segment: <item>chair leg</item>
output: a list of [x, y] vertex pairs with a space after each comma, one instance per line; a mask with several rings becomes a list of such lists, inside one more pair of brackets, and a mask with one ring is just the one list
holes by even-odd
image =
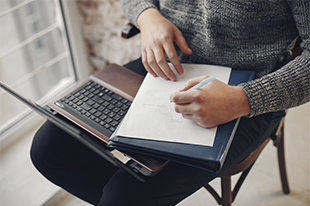
[[289, 194], [290, 191], [289, 188], [287, 175], [285, 161], [284, 144], [284, 133], [283, 128], [285, 127], [282, 127], [279, 135], [283, 136], [282, 137], [278, 139], [277, 145], [278, 157], [278, 161], [280, 174], [282, 186], [283, 191], [285, 194]]
[[253, 166], [255, 162], [250, 166], [244, 171], [243, 171], [236, 184], [234, 187], [233, 191], [232, 192], [232, 201], [233, 203], [237, 195], [240, 188], [248, 174]]
[[230, 176], [228, 177], [221, 177], [222, 196], [222, 206], [231, 206], [232, 202], [232, 198], [231, 185], [231, 178]]
[[218, 194], [213, 188], [213, 186], [212, 188], [209, 184], [205, 184], [207, 185], [204, 185], [204, 188], [208, 190], [211, 195], [215, 198], [216, 202], [220, 205], [222, 204], [222, 200], [220, 196]]

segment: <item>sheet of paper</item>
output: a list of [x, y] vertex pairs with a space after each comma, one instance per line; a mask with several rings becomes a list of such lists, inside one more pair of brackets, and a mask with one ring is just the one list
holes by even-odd
[[215, 75], [216, 79], [228, 84], [231, 68], [217, 66], [190, 64], [182, 64], [184, 71], [183, 75], [177, 75], [177, 81], [174, 82], [165, 80], [159, 77], [154, 77], [148, 74], [144, 80], [134, 100], [117, 133], [120, 136], [144, 139], [165, 141], [174, 142], [178, 142], [190, 144], [195, 144], [209, 146], [213, 146], [214, 139], [217, 127], [208, 129], [199, 126], [190, 120], [185, 119], [179, 114], [174, 111], [174, 103], [170, 103], [169, 96], [173, 93], [179, 91], [189, 79], [204, 75]]

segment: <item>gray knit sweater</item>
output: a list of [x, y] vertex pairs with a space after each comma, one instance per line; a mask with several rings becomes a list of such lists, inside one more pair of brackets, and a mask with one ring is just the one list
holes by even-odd
[[[240, 85], [246, 93], [251, 109], [250, 117], [268, 112], [284, 110], [310, 101], [310, 0], [120, 0], [125, 15], [131, 23], [136, 25], [136, 21], [141, 12], [150, 7], [156, 8], [180, 29], [193, 53], [189, 55], [182, 53], [179, 48], [176, 48], [181, 62], [211, 64], [228, 66], [234, 69], [256, 71], [256, 80]], [[272, 73], [276, 64], [282, 61], [289, 45], [299, 35], [302, 40], [301, 47], [305, 50], [299, 57]]]

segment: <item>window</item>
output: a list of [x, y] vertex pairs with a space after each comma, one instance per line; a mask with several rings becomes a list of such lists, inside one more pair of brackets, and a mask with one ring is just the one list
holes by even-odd
[[[24, 96], [33, 100], [40, 104], [46, 103], [50, 98], [68, 88], [76, 82], [79, 78], [83, 78], [88, 75], [87, 64], [83, 46], [83, 41], [80, 34], [80, 28], [76, 28], [79, 24], [75, 1], [43, 0], [0, 0], [0, 80], [4, 82], [12, 88]], [[21, 121], [32, 113], [28, 108], [1, 89], [0, 90], [0, 135], [13, 128], [17, 123]], [[68, 38], [72, 34], [72, 38]]]

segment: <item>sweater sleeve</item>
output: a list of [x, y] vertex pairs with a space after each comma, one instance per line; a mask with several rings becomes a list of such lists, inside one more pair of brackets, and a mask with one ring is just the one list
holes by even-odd
[[145, 10], [149, 8], [154, 8], [158, 9], [159, 7], [159, 0], [120, 0], [120, 3], [124, 13], [125, 17], [133, 24], [138, 28], [136, 21], [140, 14]]
[[251, 110], [249, 117], [251, 117], [265, 113], [288, 109], [305, 103], [310, 101], [310, 26], [310, 1], [300, 0], [292, 0], [287, 2], [289, 4], [300, 36], [302, 40], [301, 46], [304, 50], [301, 55], [296, 58], [278, 70], [253, 81], [239, 85], [242, 87], [248, 98]]

